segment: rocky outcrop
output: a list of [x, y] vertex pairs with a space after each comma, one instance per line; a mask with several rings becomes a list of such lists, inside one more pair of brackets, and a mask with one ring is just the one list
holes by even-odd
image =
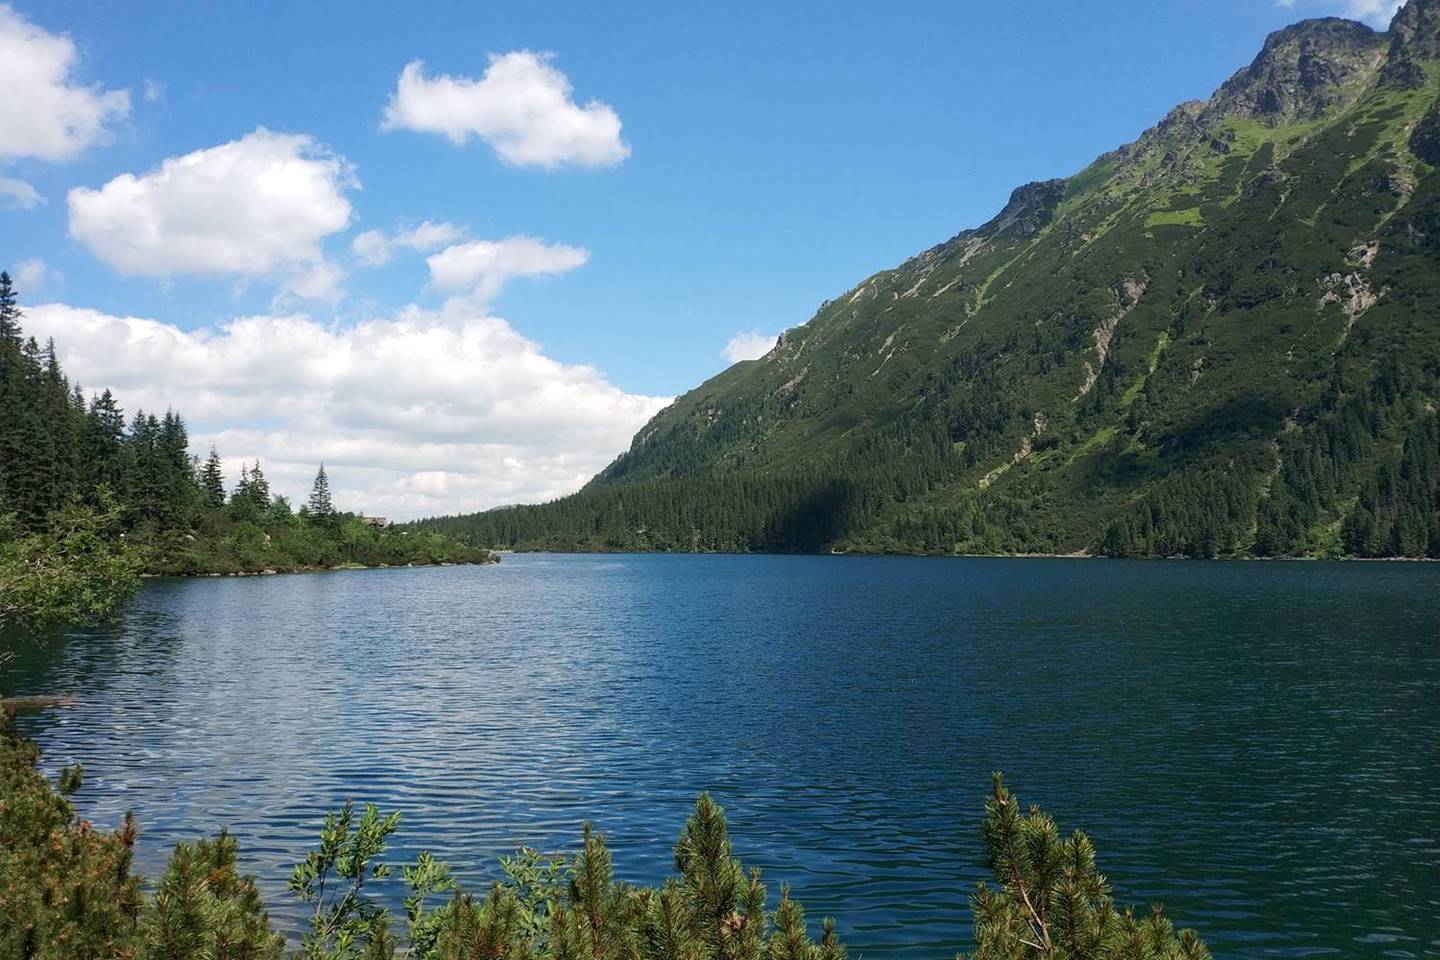
[[[1338, 342], [1343, 343], [1348, 337], [1356, 321], [1367, 311], [1377, 303], [1385, 291], [1376, 292], [1372, 288], [1367, 277], [1357, 271], [1347, 274], [1333, 273], [1326, 276], [1320, 282], [1322, 293], [1319, 303], [1322, 308], [1331, 304], [1339, 304], [1347, 317]], [[1364, 251], [1355, 255], [1366, 268], [1373, 261], [1378, 244], [1373, 249], [1367, 244], [1357, 249]]]
[[1115, 309], [1102, 319], [1092, 331], [1096, 363], [1084, 362], [1085, 376], [1075, 400], [1082, 398], [1094, 387], [1109, 355], [1110, 347], [1119, 324], [1136, 306], [1148, 287], [1149, 278], [1143, 274], [1139, 277], [1124, 277], [1111, 288], [1117, 302]]
[[1336, 17], [1303, 21], [1271, 34], [1256, 60], [1225, 83], [1207, 105], [1206, 120], [1228, 115], [1257, 120], [1274, 126], [1324, 115], [1332, 110], [1350, 105], [1363, 93], [1385, 61], [1388, 46], [1386, 36], [1362, 24]]
[[[1057, 208], [1064, 198], [1068, 182], [1062, 178], [1028, 183], [1014, 190], [1005, 206], [997, 216], [978, 228], [968, 229], [929, 249], [905, 265], [902, 269], [918, 266], [926, 273], [943, 260], [952, 268], [963, 266], [974, 257], [990, 249], [994, 241], [1011, 237], [1028, 238], [1036, 235], [1053, 221]], [[948, 290], [952, 283], [940, 291]]]
[[1051, 222], [1056, 208], [1064, 197], [1067, 182], [1063, 178], [1028, 183], [1014, 190], [1008, 202], [999, 215], [980, 228], [979, 233], [992, 237], [1011, 231], [1023, 237], [1032, 236]]
[[1419, 87], [1425, 81], [1425, 73], [1419, 61], [1440, 59], [1440, 0], [1410, 0], [1395, 16], [1389, 29], [1390, 47], [1382, 73], [1382, 81], [1388, 84], [1411, 88]]

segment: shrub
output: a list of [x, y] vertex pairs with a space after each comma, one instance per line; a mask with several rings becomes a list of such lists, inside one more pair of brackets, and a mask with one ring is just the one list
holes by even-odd
[[102, 489], [98, 508], [76, 502], [49, 515], [46, 529], [11, 539], [0, 529], [0, 620], [36, 625], [60, 622], [87, 623], [107, 619], [138, 589], [143, 560], [118, 534], [119, 509]]
[[[311, 960], [847, 960], [834, 920], [823, 920], [819, 941], [812, 940], [803, 907], [783, 886], [773, 910], [758, 870], [748, 870], [733, 856], [724, 811], [702, 793], [675, 847], [675, 874], [657, 887], [633, 886], [615, 878], [605, 838], [587, 824], [575, 855], [549, 858], [529, 849], [501, 861], [503, 875], [481, 897], [458, 888], [447, 866], [425, 853], [400, 872], [406, 888], [403, 935], [395, 933], [390, 911], [370, 897], [371, 887], [392, 873], [382, 856], [400, 816], [348, 805], [326, 818], [319, 845], [295, 870], [290, 889], [309, 907], [310, 923], [295, 957]], [[0, 960], [281, 960], [285, 942], [272, 928], [253, 880], [236, 871], [236, 842], [228, 833], [177, 846], [153, 893], [146, 896], [130, 865], [136, 829], [130, 817], [109, 835], [76, 818], [66, 795], [80, 786], [79, 768], [67, 769], [55, 787], [36, 769], [40, 751], [17, 734], [8, 713], [0, 716]], [[1116, 908], [1083, 832], [1062, 840], [1053, 820], [1035, 808], [1025, 815], [997, 773], [983, 828], [985, 855], [996, 885], [982, 884], [973, 899], [977, 948], [969, 960], [1208, 960], [1208, 952], [1193, 931], [1176, 932], [1157, 907], [1147, 917]]]

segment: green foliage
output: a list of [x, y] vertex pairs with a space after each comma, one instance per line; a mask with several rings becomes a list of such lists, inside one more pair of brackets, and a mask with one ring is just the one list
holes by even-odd
[[1137, 917], [1132, 909], [1117, 910], [1104, 877], [1098, 872], [1093, 844], [1082, 831], [1063, 839], [1054, 820], [1034, 806], [1026, 815], [997, 772], [982, 829], [986, 864], [994, 876], [995, 886], [982, 883], [972, 899], [978, 947], [969, 960], [1169, 960], [1208, 960], [1209, 953], [1192, 930], [1177, 932], [1158, 906], [1146, 917]]
[[[130, 871], [136, 828], [129, 816], [115, 833], [103, 833], [75, 816], [70, 803], [38, 770], [39, 751], [34, 744], [19, 737], [8, 714], [0, 712], [0, 960], [106, 960], [134, 955], [134, 933], [142, 902], [139, 882]], [[78, 770], [63, 778], [69, 793], [80, 787]]]
[[[383, 856], [400, 816], [348, 804], [325, 818], [318, 846], [296, 868], [289, 886], [310, 916], [296, 960], [764, 960], [848, 960], [834, 920], [824, 920], [814, 941], [803, 907], [784, 886], [772, 911], [760, 875], [734, 857], [724, 811], [702, 793], [674, 848], [675, 874], [654, 888], [618, 881], [604, 837], [585, 824], [580, 849], [572, 856], [544, 856], [528, 848], [501, 860], [502, 875], [479, 897], [458, 887], [447, 865], [425, 852], [399, 873], [405, 887], [403, 936], [393, 931], [391, 913], [372, 897], [393, 873]], [[8, 714], [0, 714], [0, 960], [281, 960], [284, 942], [273, 930], [252, 878], [237, 872], [235, 840], [228, 833], [177, 846], [152, 894], [146, 895], [130, 867], [136, 827], [128, 815], [120, 830], [108, 835], [77, 819], [63, 793], [79, 788], [79, 768], [67, 769], [57, 790], [37, 769], [39, 750], [18, 735]], [[1207, 960], [1205, 948], [1190, 930], [1177, 934], [1158, 909], [1144, 919], [1116, 909], [1084, 833], [1062, 840], [1053, 821], [1035, 808], [1026, 817], [997, 774], [983, 829], [986, 860], [997, 886], [981, 886], [974, 899], [977, 960], [1144, 958], [1148, 960]]]
[[307, 505], [307, 518], [312, 522], [323, 525], [332, 524], [337, 516], [333, 505], [329, 485], [328, 477], [322, 462], [318, 470]]
[[542, 944], [548, 920], [547, 914], [548, 904], [557, 901], [564, 888], [567, 860], [563, 855], [545, 855], [531, 848], [521, 848], [514, 856], [500, 858], [500, 866], [506, 878], [505, 886], [515, 894], [520, 906], [521, 938], [528, 942]]
[[221, 461], [218, 453], [213, 446], [209, 455], [199, 474], [198, 479], [204, 505], [211, 510], [220, 510], [225, 504], [226, 496]]
[[366, 882], [385, 880], [391, 868], [378, 860], [387, 839], [398, 827], [399, 813], [382, 817], [373, 805], [367, 805], [362, 815], [356, 819], [353, 804], [347, 802], [340, 812], [328, 815], [321, 833], [320, 847], [295, 868], [289, 887], [301, 901], [313, 908], [309, 929], [302, 941], [303, 960], [355, 960], [394, 953], [388, 930], [388, 914], [364, 895]]
[[193, 844], [179, 843], [152, 895], [147, 899], [141, 918], [139, 934], [144, 960], [193, 960], [197, 958], [225, 958], [229, 960], [281, 960], [285, 940], [272, 930], [253, 879], [236, 871], [236, 840], [224, 830], [213, 840], [202, 839]]
[[119, 511], [103, 487], [97, 494], [98, 507], [76, 502], [50, 514], [46, 529], [6, 540], [0, 535], [0, 622], [12, 621], [34, 626], [54, 622], [86, 623], [105, 619], [136, 591], [143, 562], [140, 552], [119, 537]]

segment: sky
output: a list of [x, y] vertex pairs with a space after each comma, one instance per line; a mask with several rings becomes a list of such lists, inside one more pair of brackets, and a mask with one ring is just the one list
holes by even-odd
[[996, 213], [1019, 183], [1072, 174], [1154, 123], [1179, 101], [1204, 97], [1257, 53], [1267, 33], [1306, 16], [1352, 16], [1382, 30], [1398, 4], [1392, 0], [1045, 0], [798, 4], [462, 2], [223, 3], [0, 2], [0, 259], [15, 279], [30, 334], [54, 337], [66, 372], [89, 391], [112, 387], [126, 411], [177, 409], [188, 419], [195, 454], [218, 448], [233, 482], [243, 462], [259, 459], [276, 490], [301, 500], [322, 460], [341, 508], [405, 518], [549, 499], [578, 489], [672, 399], [736, 362], [764, 354], [780, 331], [807, 321], [823, 301]]

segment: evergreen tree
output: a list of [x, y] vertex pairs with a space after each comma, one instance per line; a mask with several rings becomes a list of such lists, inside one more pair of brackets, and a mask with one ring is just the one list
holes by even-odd
[[242, 465], [242, 475], [230, 501], [230, 512], [235, 519], [252, 523], [261, 523], [270, 511], [271, 505], [270, 488], [257, 459], [252, 466]]
[[226, 496], [221, 461], [216, 449], [212, 446], [210, 453], [200, 471], [198, 480], [204, 504], [211, 509], [221, 509], [225, 504]]
[[332, 501], [328, 479], [323, 462], [319, 467], [313, 483], [307, 506], [308, 517], [318, 523], [323, 524], [332, 523], [335, 518], [335, 512]]
[[124, 467], [125, 422], [123, 413], [109, 389], [92, 398], [85, 420], [82, 436], [82, 453], [85, 488], [90, 489], [102, 484], [117, 490], [122, 489], [122, 474]]
[[972, 900], [977, 948], [969, 960], [1041, 960], [1045, 958], [1120, 960], [1133, 957], [1160, 960], [1209, 960], [1209, 952], [1193, 930], [1176, 931], [1157, 906], [1149, 917], [1138, 918], [1132, 909], [1117, 910], [1104, 877], [1098, 872], [1093, 844], [1082, 831], [1063, 839], [1053, 819], [1034, 806], [1026, 814], [997, 772], [982, 828], [986, 864], [994, 876], [995, 886], [982, 883]]

